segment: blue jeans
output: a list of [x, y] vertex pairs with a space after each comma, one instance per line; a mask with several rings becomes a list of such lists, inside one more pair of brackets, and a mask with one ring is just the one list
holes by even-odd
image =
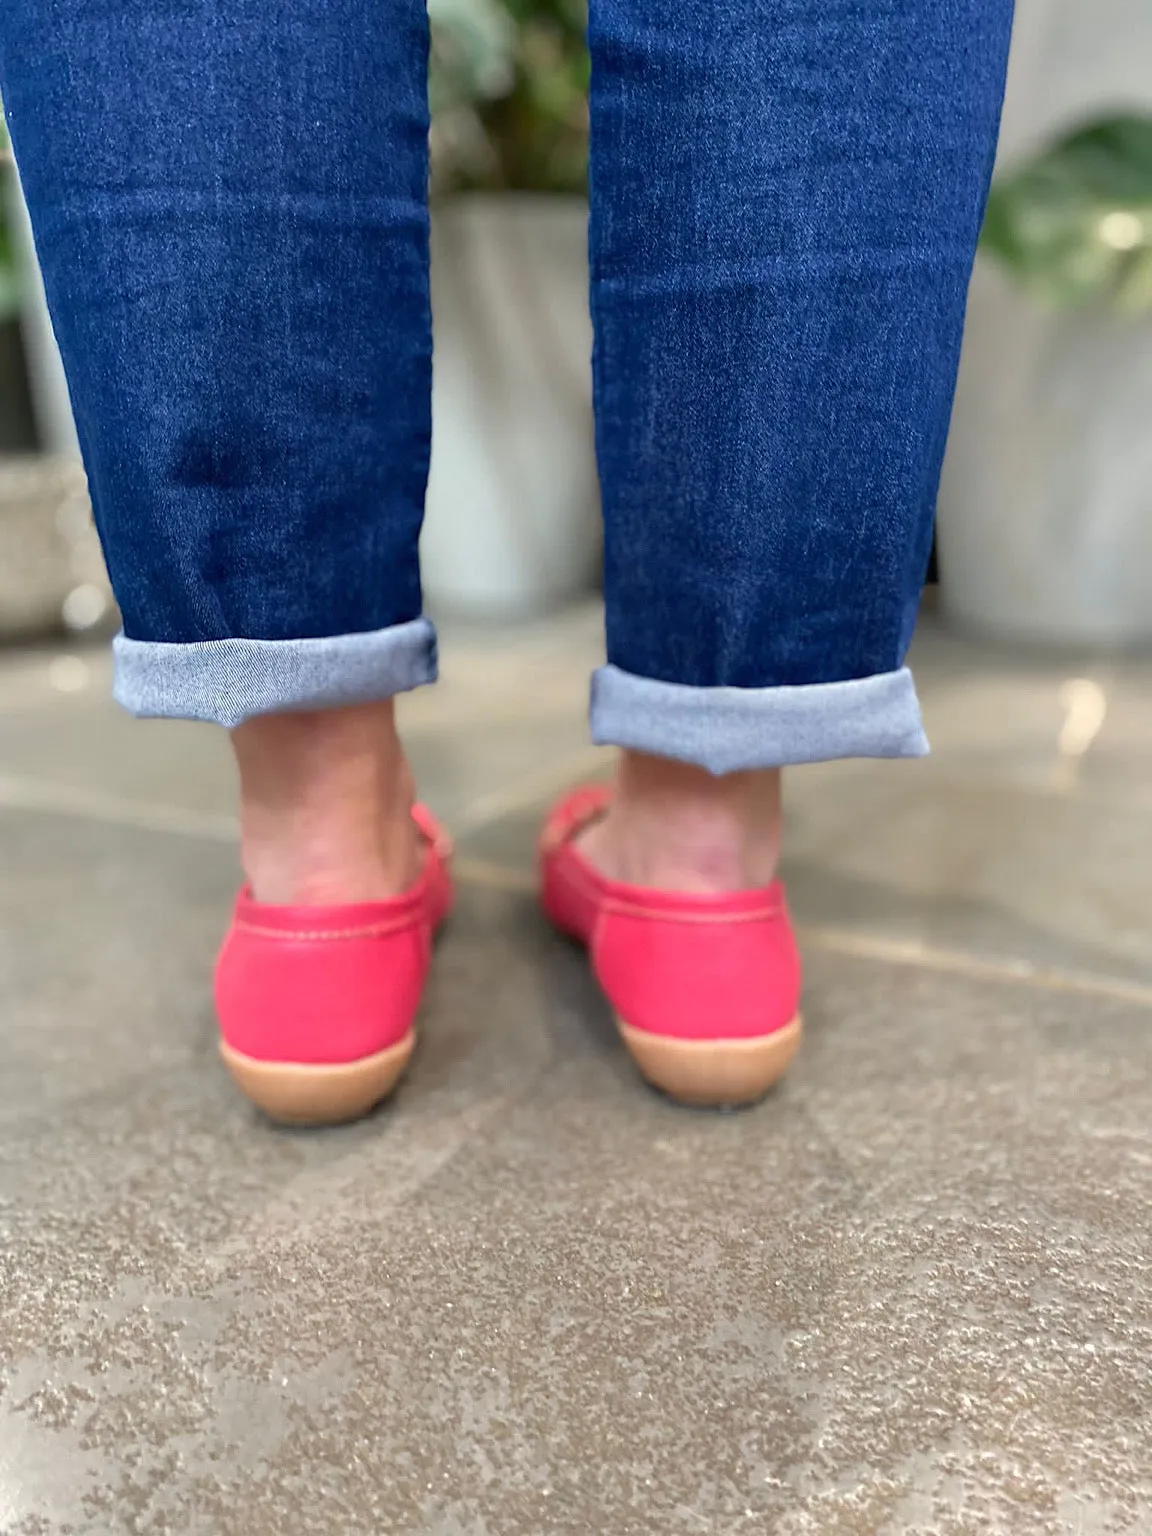
[[[591, 246], [597, 441], [606, 530], [607, 665], [593, 679], [595, 739], [700, 763], [715, 772], [851, 755], [911, 756], [926, 750], [913, 683], [904, 665], [925, 572], [969, 278], [993, 157], [1011, 20], [1011, 0], [592, 0]], [[253, 714], [381, 698], [435, 678], [435, 632], [422, 614], [417, 549], [429, 455], [431, 342], [428, 272], [426, 18], [422, 0], [6, 0], [0, 11], [0, 77], [124, 632], [117, 642], [118, 696], [134, 712], [236, 722]]]

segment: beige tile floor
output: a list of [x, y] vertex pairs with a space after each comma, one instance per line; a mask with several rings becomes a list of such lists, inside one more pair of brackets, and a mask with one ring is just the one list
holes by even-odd
[[512, 631], [447, 630], [442, 687], [404, 700], [404, 721], [424, 790], [460, 837], [461, 907], [440, 949], [415, 1070], [394, 1103], [362, 1125], [324, 1134], [273, 1131], [232, 1094], [217, 1063], [206, 977], [236, 873], [230, 763], [219, 734], [190, 724], [129, 722], [108, 703], [105, 654], [25, 651], [0, 660], [0, 1524], [3, 1536], [188, 1533], [485, 1536], [974, 1533], [1146, 1536], [1152, 1521], [1152, 661], [1020, 658], [923, 626], [915, 653], [935, 756], [923, 764], [840, 763], [791, 775], [787, 874], [808, 950], [808, 1046], [791, 1079], [757, 1110], [729, 1116], [681, 1112], [639, 1086], [577, 952], [549, 933], [531, 903], [531, 836], [552, 793], [611, 761], [585, 743], [585, 674], [600, 652], [598, 614], [590, 608]]

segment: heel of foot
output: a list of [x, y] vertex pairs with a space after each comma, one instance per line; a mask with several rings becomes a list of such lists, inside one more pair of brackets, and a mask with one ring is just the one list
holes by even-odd
[[411, 1031], [402, 1041], [383, 1051], [356, 1061], [331, 1065], [272, 1062], [259, 1060], [235, 1051], [222, 1041], [220, 1048], [225, 1065], [245, 1096], [271, 1119], [285, 1125], [330, 1125], [351, 1121], [366, 1115], [392, 1092], [406, 1068], [414, 1047], [415, 1035]]
[[802, 1021], [799, 1015], [785, 1027], [763, 1037], [705, 1040], [674, 1038], [636, 1029], [618, 1019], [619, 1031], [638, 1069], [649, 1082], [678, 1101], [691, 1105], [713, 1107], [733, 1107], [757, 1101], [783, 1076], [796, 1053], [801, 1039]]

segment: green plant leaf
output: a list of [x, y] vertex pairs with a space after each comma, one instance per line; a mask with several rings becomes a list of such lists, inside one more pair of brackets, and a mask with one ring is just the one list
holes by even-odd
[[1122, 116], [1075, 130], [1024, 167], [997, 180], [990, 197], [981, 242], [982, 248], [1039, 300], [1062, 308], [1097, 303], [1110, 304], [1132, 313], [1152, 308], [1143, 274], [1152, 245], [1152, 118]]
[[431, 0], [432, 50], [430, 92], [433, 115], [433, 175], [436, 192], [478, 188], [544, 191], [582, 191], [586, 186], [588, 126], [587, 93], [590, 72], [585, 35], [587, 14], [584, 0]]

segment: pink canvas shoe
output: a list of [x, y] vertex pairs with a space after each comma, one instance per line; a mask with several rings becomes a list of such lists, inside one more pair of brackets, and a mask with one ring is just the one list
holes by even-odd
[[604, 877], [584, 856], [574, 841], [582, 829], [603, 813], [612, 795], [607, 786], [589, 786], [565, 797], [547, 820], [540, 843], [543, 906], [552, 923], [588, 946], [594, 973], [612, 1004], [623, 1039], [640, 1070], [650, 1082], [685, 1103], [731, 1106], [756, 1100], [783, 1075], [800, 1043], [800, 962], [781, 884], [721, 895], [691, 895], [633, 886]]
[[216, 968], [216, 995], [223, 1059], [242, 1091], [274, 1120], [297, 1124], [337, 1123], [364, 1115], [392, 1091], [407, 1065], [415, 1043], [415, 1019], [429, 968], [433, 935], [451, 907], [450, 841], [429, 811], [418, 804], [412, 811], [424, 843], [423, 868], [414, 886], [393, 900], [316, 907], [261, 904], [242, 889]]

